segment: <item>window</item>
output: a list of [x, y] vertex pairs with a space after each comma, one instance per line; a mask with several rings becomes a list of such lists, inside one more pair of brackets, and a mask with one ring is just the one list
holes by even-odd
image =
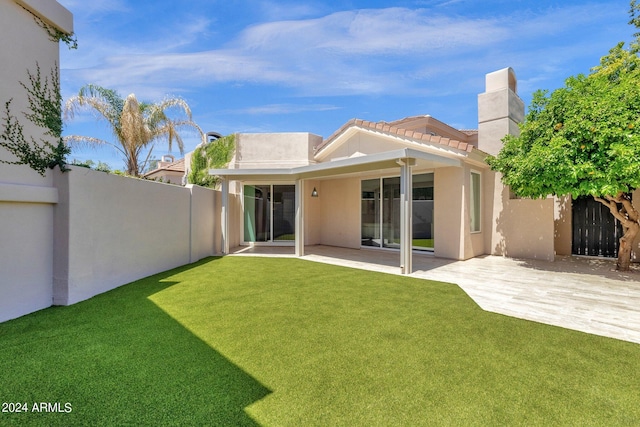
[[470, 232], [481, 232], [481, 177], [480, 173], [472, 171], [470, 177]]

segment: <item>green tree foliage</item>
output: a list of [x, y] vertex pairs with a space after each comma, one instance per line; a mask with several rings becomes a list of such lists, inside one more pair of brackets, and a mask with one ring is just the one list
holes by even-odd
[[35, 74], [27, 70], [29, 84], [19, 83], [26, 90], [29, 107], [28, 111], [23, 112], [24, 117], [32, 123], [42, 129], [42, 137], [37, 141], [32, 135], [28, 141], [24, 134], [24, 128], [21, 122], [11, 111], [11, 99], [6, 102], [3, 121], [3, 131], [0, 135], [0, 145], [15, 156], [17, 160], [0, 160], [0, 163], [11, 164], [25, 164], [44, 176], [47, 168], [58, 166], [62, 171], [66, 171], [66, 157], [71, 151], [62, 138], [63, 122], [61, 116], [62, 98], [60, 92], [58, 69], [57, 65], [53, 67], [49, 77], [42, 77], [38, 64]]
[[191, 171], [188, 177], [189, 183], [207, 187], [214, 187], [217, 183], [216, 178], [208, 174], [208, 170], [214, 168], [222, 168], [226, 166], [232, 158], [235, 147], [235, 135], [232, 134], [218, 139], [197, 147], [191, 158]]
[[638, 212], [631, 203], [630, 193], [640, 186], [640, 61], [636, 42], [628, 48], [622, 42], [601, 59], [600, 65], [592, 69], [590, 74], [571, 77], [566, 80], [565, 86], [550, 93], [546, 91], [536, 91], [518, 137], [510, 135], [503, 139], [504, 147], [496, 157], [489, 157], [488, 162], [492, 169], [502, 173], [502, 180], [519, 196], [536, 198], [552, 195], [592, 196], [607, 207], [622, 224], [624, 232], [620, 242], [618, 269], [628, 270], [630, 262], [631, 245], [640, 228]]
[[92, 169], [98, 171], [109, 173], [112, 171], [110, 167], [106, 162], [98, 161], [97, 163], [90, 159], [85, 161], [82, 161], [75, 159], [70, 163], [70, 165]]
[[[73, 118], [77, 111], [85, 108], [93, 110], [99, 119], [106, 120], [112, 129], [116, 142], [111, 142], [88, 136], [69, 136], [65, 139], [72, 144], [83, 144], [93, 146], [109, 145], [122, 154], [126, 167], [127, 175], [138, 176], [144, 170], [150, 158], [155, 143], [162, 139], [167, 139], [169, 151], [174, 141], [178, 144], [181, 154], [185, 151], [182, 138], [178, 131], [186, 127], [194, 128], [202, 138], [203, 132], [192, 119], [191, 111], [187, 103], [181, 98], [168, 98], [157, 103], [139, 102], [134, 94], [130, 94], [126, 98], [122, 98], [116, 91], [95, 85], [86, 85], [80, 89], [78, 95], [71, 98], [66, 102], [65, 113], [67, 118]], [[178, 110], [178, 118], [174, 118], [169, 114]]]

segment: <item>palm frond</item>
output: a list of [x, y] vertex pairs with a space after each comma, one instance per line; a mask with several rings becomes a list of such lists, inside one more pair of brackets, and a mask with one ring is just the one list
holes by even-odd
[[63, 138], [65, 143], [72, 147], [95, 148], [102, 146], [109, 146], [113, 148], [117, 151], [124, 155], [125, 154], [121, 146], [117, 144], [114, 144], [108, 141], [97, 138], [85, 136], [75, 135], [68, 135]]
[[[65, 118], [72, 118], [81, 109], [92, 109], [98, 117], [108, 121], [117, 140], [117, 144], [104, 141], [94, 138], [73, 136], [68, 138], [77, 144], [81, 143], [92, 146], [103, 145], [109, 145], [117, 149], [124, 157], [128, 173], [137, 176], [147, 163], [153, 149], [156, 140], [166, 137], [168, 141], [168, 147], [171, 151], [174, 140], [183, 155], [184, 151], [184, 142], [178, 130], [188, 127], [196, 130], [199, 134], [202, 141], [206, 143], [206, 136], [202, 130], [192, 119], [192, 112], [185, 100], [178, 98], [167, 98], [158, 103], [139, 102], [133, 93], [123, 99], [116, 91], [95, 85], [87, 85], [82, 87], [77, 95], [69, 99], [65, 106]], [[148, 149], [146, 158], [142, 164], [139, 160], [143, 152]]]

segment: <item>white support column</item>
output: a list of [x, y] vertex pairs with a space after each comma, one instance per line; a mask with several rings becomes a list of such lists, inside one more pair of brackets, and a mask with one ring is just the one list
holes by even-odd
[[413, 256], [412, 245], [412, 187], [412, 167], [415, 163], [415, 159], [400, 159], [397, 163], [401, 165], [400, 176], [400, 252], [401, 274], [412, 274], [412, 260]]
[[229, 232], [229, 182], [228, 178], [224, 177], [222, 179], [222, 200], [221, 221], [222, 243], [222, 250], [223, 254], [227, 255], [230, 251]]
[[304, 249], [305, 235], [304, 230], [305, 226], [304, 219], [304, 202], [305, 198], [304, 189], [305, 187], [304, 180], [298, 179], [295, 184], [295, 254], [298, 258], [304, 256]]

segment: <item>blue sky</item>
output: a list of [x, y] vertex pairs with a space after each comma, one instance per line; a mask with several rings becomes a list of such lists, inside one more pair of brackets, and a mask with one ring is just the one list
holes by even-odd
[[[116, 90], [124, 96], [134, 92], [139, 100], [158, 101], [169, 95], [183, 97], [192, 108], [194, 120], [205, 130], [228, 134], [236, 132], [312, 132], [326, 138], [351, 118], [390, 121], [409, 116], [428, 114], [457, 128], [477, 129], [477, 95], [484, 91], [484, 74], [509, 66], [517, 73], [519, 94], [528, 106], [534, 90], [560, 88], [567, 76], [588, 72], [618, 41], [629, 41], [635, 29], [628, 25], [628, 0], [575, 1], [571, 0], [454, 0], [303, 2], [248, 0], [57, 0], [73, 13], [79, 48], [71, 51], [61, 44], [61, 75], [63, 96], [67, 98], [88, 82]], [[113, 140], [108, 128], [88, 113], [66, 123], [65, 134], [79, 134]], [[74, 150], [70, 159], [104, 161], [121, 170], [124, 162], [111, 148]], [[190, 152], [199, 141], [195, 133], [185, 133], [185, 149]], [[165, 142], [154, 149], [156, 158], [168, 153]]]

